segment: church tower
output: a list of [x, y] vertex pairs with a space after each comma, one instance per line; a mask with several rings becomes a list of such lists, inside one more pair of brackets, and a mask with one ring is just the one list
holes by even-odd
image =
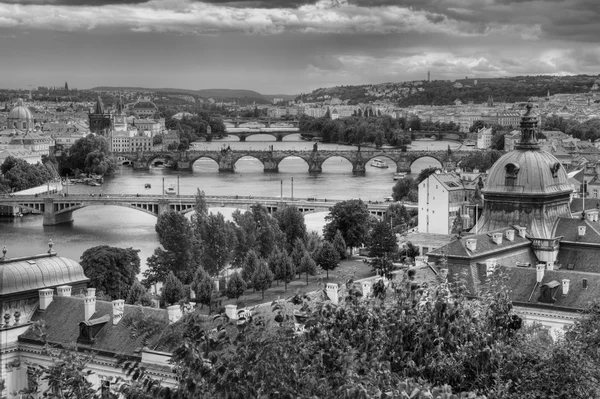
[[93, 112], [89, 113], [89, 121], [90, 131], [92, 132], [106, 137], [111, 129], [112, 127], [112, 119], [110, 113], [106, 112], [102, 100], [100, 96], [98, 96]]

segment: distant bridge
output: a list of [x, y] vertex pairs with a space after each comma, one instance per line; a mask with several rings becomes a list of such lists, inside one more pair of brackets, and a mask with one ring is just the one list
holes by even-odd
[[287, 136], [299, 133], [299, 128], [294, 128], [284, 127], [282, 128], [273, 127], [269, 128], [244, 128], [226, 129], [225, 136], [237, 136], [241, 142], [245, 142], [247, 137], [255, 135], [270, 135], [275, 137], [276, 141], [283, 141], [284, 136]]
[[299, 127], [299, 121], [295, 120], [272, 120], [269, 118], [237, 118], [235, 119], [227, 119], [223, 120], [224, 123], [228, 123], [233, 124], [235, 128], [239, 128], [241, 125], [246, 124], [251, 125], [255, 127], [260, 127], [257, 125], [262, 125], [262, 127], [269, 128], [273, 125], [284, 125], [292, 127]]
[[416, 151], [404, 152], [397, 150], [380, 150], [372, 149], [352, 151], [334, 150], [319, 151], [315, 143], [315, 149], [311, 151], [289, 150], [232, 150], [228, 148], [220, 150], [162, 151], [142, 152], [120, 152], [114, 154], [130, 161], [136, 170], [148, 170], [155, 159], [164, 159], [170, 161], [179, 170], [192, 170], [193, 163], [199, 159], [204, 158], [211, 159], [218, 164], [220, 172], [234, 172], [236, 168], [236, 162], [244, 157], [252, 157], [258, 160], [263, 164], [265, 172], [278, 172], [280, 162], [289, 157], [295, 157], [303, 159], [308, 164], [308, 172], [321, 173], [323, 164], [328, 159], [334, 157], [340, 157], [348, 160], [352, 165], [352, 171], [357, 174], [365, 173], [367, 164], [374, 158], [387, 158], [396, 165], [396, 171], [410, 173], [412, 164], [418, 159], [425, 157], [435, 158], [446, 169], [454, 169], [460, 160], [471, 154], [473, 151]]
[[[170, 210], [184, 214], [193, 210], [195, 203], [195, 196], [187, 195], [143, 195], [121, 194], [103, 194], [99, 195], [91, 194], [69, 194], [64, 196], [60, 194], [48, 195], [6, 195], [0, 196], [0, 205], [5, 206], [16, 207], [36, 213], [43, 214], [43, 225], [54, 225], [71, 222], [73, 218], [73, 211], [90, 206], [121, 206], [141, 211], [158, 217], [160, 215]], [[262, 204], [270, 214], [285, 206], [295, 206], [303, 213], [328, 212], [339, 200], [315, 199], [294, 199], [286, 197], [220, 196], [205, 196], [206, 202], [209, 207], [229, 207], [246, 209], [255, 204]], [[384, 215], [389, 204], [385, 203], [369, 203], [367, 205], [370, 213], [380, 217]]]

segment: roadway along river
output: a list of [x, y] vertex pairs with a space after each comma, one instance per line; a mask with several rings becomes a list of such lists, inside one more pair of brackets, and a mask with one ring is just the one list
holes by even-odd
[[[137, 193], [162, 194], [163, 180], [166, 187], [173, 185], [182, 194], [194, 194], [199, 187], [208, 195], [233, 195], [280, 196], [282, 186], [285, 198], [291, 196], [293, 178], [293, 197], [298, 198], [315, 197], [337, 199], [361, 198], [365, 200], [382, 201], [384, 197], [391, 195], [395, 168], [381, 169], [368, 166], [365, 176], [353, 176], [351, 164], [345, 159], [335, 158], [325, 161], [322, 174], [309, 174], [307, 165], [302, 159], [286, 159], [280, 164], [279, 173], [264, 173], [262, 165], [258, 160], [242, 158], [236, 165], [236, 173], [219, 173], [215, 162], [208, 160], [200, 160], [195, 163], [193, 172], [180, 172], [165, 168], [153, 168], [149, 171], [134, 171], [128, 167], [122, 167], [116, 175], [105, 179], [105, 183], [98, 187], [76, 185], [67, 187], [70, 193], [88, 192], [114, 194], [121, 193], [133, 194]], [[146, 259], [159, 244], [154, 228], [156, 219], [150, 215], [126, 208], [98, 206], [84, 208], [74, 212], [72, 224], [53, 226], [42, 226], [42, 216], [26, 215], [21, 218], [0, 218], [0, 246], [6, 246], [8, 258], [46, 252], [49, 239], [53, 240], [55, 250], [62, 256], [77, 260], [86, 249], [98, 245], [139, 248], [143, 269]], [[270, 144], [277, 149], [312, 149], [313, 143], [299, 140], [299, 135], [284, 137], [284, 142], [275, 142], [271, 136], [251, 136], [244, 142], [238, 142], [235, 137], [210, 143], [198, 143], [199, 148], [221, 148], [227, 144], [233, 149], [253, 148], [267, 149]], [[459, 144], [443, 141], [415, 141], [411, 148], [415, 150], [457, 148]], [[325, 214], [306, 215], [308, 229], [322, 230]], [[423, 158], [413, 164], [413, 175], [429, 165], [438, 165], [432, 158]], [[331, 144], [319, 144], [319, 149], [354, 149], [354, 147]], [[217, 208], [212, 210], [229, 215], [232, 209]], [[152, 184], [150, 189], [144, 189], [146, 183]]]

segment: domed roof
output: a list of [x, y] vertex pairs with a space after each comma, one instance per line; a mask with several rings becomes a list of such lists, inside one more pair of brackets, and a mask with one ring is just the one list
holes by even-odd
[[31, 112], [28, 108], [23, 105], [23, 101], [19, 99], [16, 107], [13, 108], [10, 112], [8, 117], [9, 119], [28, 120], [33, 120], [33, 116]]
[[568, 178], [565, 170], [556, 157], [547, 152], [540, 149], [536, 137], [537, 116], [533, 114], [533, 105], [527, 104], [527, 111], [523, 116], [521, 122], [521, 140], [516, 146], [514, 150], [503, 156], [494, 164], [490, 170], [486, 187], [481, 191], [485, 193], [512, 194], [521, 194], [529, 196], [564, 193], [572, 193], [572, 188], [568, 183]]
[[24, 258], [6, 259], [0, 263], [0, 296], [21, 292], [36, 290], [63, 285], [71, 285], [74, 283], [90, 280], [85, 276], [82, 266], [76, 261], [66, 258], [55, 256], [42, 255]]
[[481, 191], [485, 194], [496, 193], [500, 194], [504, 193], [513, 195], [518, 193], [530, 196], [568, 192], [572, 192], [572, 188], [568, 183], [567, 173], [556, 157], [545, 151], [538, 149], [515, 149], [501, 157], [490, 169], [486, 185]]

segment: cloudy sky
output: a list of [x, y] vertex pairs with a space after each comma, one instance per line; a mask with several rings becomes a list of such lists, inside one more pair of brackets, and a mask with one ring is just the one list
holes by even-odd
[[70, 87], [87, 88], [102, 85], [191, 88], [245, 88], [269, 94], [309, 92], [319, 87], [425, 79], [429, 70], [433, 79], [510, 76], [529, 74], [600, 74], [600, 4], [598, 0], [198, 0], [0, 0], [0, 87], [22, 88], [63, 84], [68, 80]]

